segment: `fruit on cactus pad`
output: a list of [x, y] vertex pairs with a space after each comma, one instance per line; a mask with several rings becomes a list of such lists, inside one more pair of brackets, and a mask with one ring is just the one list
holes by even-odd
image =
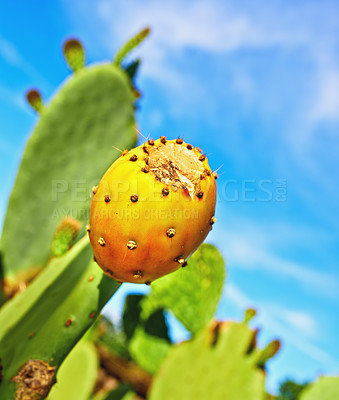
[[94, 259], [107, 275], [120, 282], [149, 283], [160, 277], [187, 265], [186, 260], [201, 244], [211, 229], [215, 221], [216, 189], [216, 176], [210, 169], [207, 158], [200, 149], [186, 143], [182, 139], [168, 140], [164, 136], [157, 140], [150, 139], [142, 145], [129, 151], [125, 150], [106, 172], [97, 187], [93, 188], [90, 219], [87, 229], [94, 254]]

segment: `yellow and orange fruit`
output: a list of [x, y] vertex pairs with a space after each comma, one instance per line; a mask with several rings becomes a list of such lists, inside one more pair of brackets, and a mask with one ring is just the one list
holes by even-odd
[[150, 283], [154, 280], [187, 265], [186, 260], [201, 244], [211, 229], [215, 221], [216, 189], [216, 175], [211, 170], [206, 156], [198, 149], [180, 139], [170, 140], [163, 137], [157, 140], [149, 140], [144, 144], [129, 151], [125, 150], [106, 172], [97, 187], [93, 187], [93, 194], [89, 224], [87, 228], [96, 261], [106, 274], [119, 282]]

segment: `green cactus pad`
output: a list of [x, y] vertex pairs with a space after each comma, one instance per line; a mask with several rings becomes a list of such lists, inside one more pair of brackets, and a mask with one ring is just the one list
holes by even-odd
[[318, 381], [314, 383], [309, 385], [308, 387], [304, 389], [301, 395], [300, 400], [335, 400], [339, 399], [339, 377], [321, 377]]
[[49, 265], [34, 281], [27, 289], [5, 304], [0, 313], [0, 357], [2, 358], [3, 374], [4, 379], [0, 386], [0, 398], [11, 398], [18, 385], [13, 382], [13, 377], [17, 376], [20, 369], [32, 360], [37, 360], [44, 365], [54, 368], [58, 368], [66, 356], [81, 337], [94, 322], [101, 309], [120, 286], [112, 280], [105, 276], [97, 265], [92, 261], [88, 264], [91, 254], [88, 238], [84, 236], [65, 256], [54, 259]]
[[149, 400], [185, 400], [189, 399], [238, 400], [263, 400], [265, 396], [264, 383], [264, 372], [256, 367], [257, 351], [247, 353], [253, 337], [253, 331], [244, 323], [226, 323], [213, 323], [206, 329], [200, 332], [193, 340], [177, 345], [168, 355], [154, 379]]
[[63, 49], [65, 58], [69, 66], [73, 71], [77, 71], [84, 67], [85, 63], [85, 52], [83, 47], [81, 43], [76, 39], [70, 39], [65, 42]]
[[74, 348], [67, 357], [59, 370], [57, 374], [57, 380], [46, 400], [64, 400], [69, 399], [86, 400], [90, 397], [96, 381], [98, 370], [98, 357], [94, 345], [86, 340], [81, 340]]
[[225, 277], [225, 270], [223, 258], [217, 249], [213, 246], [209, 244], [203, 244], [188, 261], [187, 267], [181, 269], [174, 273], [161, 278], [153, 283], [151, 295], [152, 301], [159, 308], [169, 309], [175, 316], [191, 333], [195, 334], [207, 324], [214, 315], [222, 293]]
[[126, 56], [135, 48], [148, 36], [150, 32], [150, 28], [145, 28], [125, 43], [117, 53], [113, 61], [115, 65], [120, 65]]
[[50, 253], [50, 247], [56, 227], [65, 216], [72, 216], [86, 225], [89, 215], [90, 196], [92, 186], [96, 185], [107, 168], [120, 154], [112, 145], [122, 149], [133, 147], [136, 139], [133, 114], [133, 97], [128, 76], [122, 69], [111, 64], [83, 68], [67, 80], [48, 106], [46, 106], [28, 142], [9, 202], [1, 240], [1, 249], [3, 253], [3, 264], [5, 280], [14, 284], [23, 279], [19, 273], [28, 269], [39, 270], [47, 263]]
[[151, 374], [155, 373], [171, 346], [171, 343], [168, 334], [168, 330], [164, 315], [163, 310], [151, 306], [149, 296], [135, 295], [129, 295], [126, 299], [123, 320], [124, 329], [126, 336], [129, 340], [129, 351], [135, 361], [144, 369]]

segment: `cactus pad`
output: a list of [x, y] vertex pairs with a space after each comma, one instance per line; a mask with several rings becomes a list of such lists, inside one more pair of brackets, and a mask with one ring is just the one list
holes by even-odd
[[150, 395], [150, 400], [185, 400], [189, 399], [238, 400], [248, 399], [253, 400], [263, 400], [265, 395], [264, 386], [264, 372], [256, 367], [256, 362], [258, 355], [256, 350], [249, 352], [254, 332], [244, 323], [235, 323], [227, 322], [221, 323], [213, 322], [209, 327], [198, 334], [194, 340], [180, 344], [170, 352], [155, 377]]

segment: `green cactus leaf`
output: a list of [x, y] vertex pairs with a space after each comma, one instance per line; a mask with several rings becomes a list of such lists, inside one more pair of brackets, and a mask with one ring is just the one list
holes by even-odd
[[3, 253], [4, 276], [6, 280], [14, 285], [22, 280], [22, 273], [31, 269], [35, 272], [45, 266], [50, 256], [50, 247], [56, 228], [64, 217], [70, 216], [79, 220], [84, 225], [81, 231], [83, 235], [89, 215], [90, 195], [92, 186], [97, 184], [107, 168], [120, 154], [112, 146], [122, 149], [134, 147], [136, 140], [133, 113], [133, 96], [128, 76], [122, 69], [111, 64], [83, 68], [66, 81], [49, 105], [45, 106], [42, 114], [27, 145], [10, 199], [2, 233], [1, 246]]
[[51, 373], [51, 379], [55, 378], [53, 370], [59, 367], [66, 356], [86, 331], [94, 322], [101, 309], [119, 287], [117, 283], [103, 274], [101, 269], [91, 260], [92, 254], [88, 239], [84, 237], [68, 252], [62, 257], [53, 259], [48, 266], [33, 282], [27, 289], [5, 304], [0, 312], [0, 355], [2, 362], [4, 379], [0, 386], [0, 398], [11, 398], [22, 381], [22, 372], [33, 366], [32, 362], [36, 360]]
[[300, 400], [332, 400], [339, 399], [339, 377], [321, 377], [318, 381], [310, 385], [303, 390], [301, 395]]
[[32, 89], [26, 93], [26, 98], [31, 107], [40, 114], [42, 112], [43, 108], [43, 103], [40, 92], [35, 89]]
[[65, 42], [63, 49], [64, 51], [64, 55], [69, 66], [73, 71], [77, 71], [84, 67], [85, 63], [85, 52], [83, 47], [81, 43], [76, 39], [70, 39]]
[[150, 28], [145, 28], [125, 43], [122, 47], [117, 53], [113, 61], [114, 65], [120, 65], [126, 56], [136, 47], [148, 36], [150, 32]]
[[157, 303], [157, 307], [171, 310], [177, 319], [191, 332], [195, 334], [207, 324], [214, 315], [222, 293], [225, 277], [225, 270], [223, 258], [219, 252], [214, 246], [207, 244], [203, 244], [188, 261], [188, 266], [179, 270], [176, 272], [159, 279], [152, 284], [152, 289], [151, 296], [153, 303]]
[[121, 383], [117, 388], [107, 394], [102, 396], [100, 394], [93, 397], [92, 400], [136, 400], [135, 393], [131, 387], [131, 386], [125, 383]]
[[103, 316], [100, 316], [97, 321], [90, 335], [91, 336], [91, 340], [100, 345], [104, 345], [112, 354], [120, 356], [126, 359], [130, 359], [131, 358], [129, 353], [125, 334], [116, 328], [110, 320]]
[[140, 315], [142, 310], [141, 305], [141, 300], [145, 297], [142, 295], [132, 295], [127, 296], [125, 300], [123, 315], [122, 320], [124, 332], [128, 340], [130, 340], [134, 334], [137, 327], [139, 325], [141, 316]]
[[124, 331], [129, 340], [129, 351], [133, 359], [144, 369], [151, 374], [155, 373], [171, 346], [171, 343], [168, 334], [168, 330], [163, 310], [157, 308], [152, 302], [149, 296], [139, 295], [129, 295], [126, 299], [123, 321]]
[[213, 323], [197, 334], [193, 340], [179, 344], [171, 350], [154, 378], [149, 399], [154, 400], [185, 400], [189, 399], [238, 400], [248, 399], [253, 400], [263, 400], [265, 396], [264, 383], [264, 372], [256, 367], [256, 352], [246, 353], [253, 337], [253, 333], [245, 323], [226, 323]]
[[87, 341], [81, 340], [74, 348], [67, 357], [59, 370], [57, 374], [57, 381], [47, 398], [49, 400], [63, 400], [67, 399], [86, 400], [90, 397], [96, 381], [98, 370], [98, 357], [94, 345]]

